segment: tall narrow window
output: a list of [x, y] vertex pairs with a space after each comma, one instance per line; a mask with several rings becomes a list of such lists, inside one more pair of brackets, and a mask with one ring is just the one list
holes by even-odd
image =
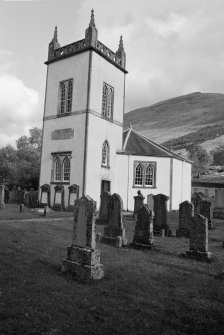
[[112, 118], [113, 110], [113, 106], [114, 92], [114, 88], [109, 85], [105, 83], [103, 83], [103, 87], [102, 104], [102, 116], [106, 117], [106, 118], [110, 119]]
[[101, 161], [102, 166], [110, 167], [109, 166], [109, 145], [107, 141], [106, 140], [103, 144], [102, 151], [102, 163]]
[[154, 171], [153, 167], [149, 164], [146, 168], [145, 179], [145, 185], [148, 186], [153, 186], [154, 180]]
[[60, 87], [61, 91], [61, 97], [60, 106], [60, 110], [61, 114], [64, 114], [65, 112], [65, 102], [66, 104], [65, 95], [65, 84], [63, 81], [60, 86], [62, 87]]
[[65, 157], [63, 163], [63, 177], [64, 181], [69, 181], [70, 179], [70, 161], [68, 157]]
[[72, 97], [73, 85], [71, 79], [68, 83], [68, 88], [67, 103], [67, 107], [66, 105], [67, 109], [67, 113], [70, 113], [71, 112], [72, 102]]
[[56, 158], [55, 163], [55, 181], [60, 181], [61, 179], [61, 162], [59, 158]]
[[138, 186], [142, 186], [143, 184], [143, 168], [141, 164], [139, 164], [136, 166], [135, 173], [135, 185]]
[[67, 80], [60, 83], [60, 114], [69, 113], [71, 112], [72, 108], [72, 103], [73, 85], [73, 81], [71, 80]]

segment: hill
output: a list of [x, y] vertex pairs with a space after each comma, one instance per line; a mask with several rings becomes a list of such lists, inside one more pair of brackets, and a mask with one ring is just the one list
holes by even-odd
[[164, 145], [178, 149], [186, 147], [191, 142], [198, 143], [203, 143], [208, 146], [210, 150], [222, 142], [222, 138], [218, 139], [224, 134], [224, 94], [218, 93], [206, 93], [196, 92], [193, 93], [170, 99], [157, 103], [151, 106], [138, 109], [129, 112], [125, 114], [124, 123], [126, 129], [131, 123], [136, 130], [153, 140]]

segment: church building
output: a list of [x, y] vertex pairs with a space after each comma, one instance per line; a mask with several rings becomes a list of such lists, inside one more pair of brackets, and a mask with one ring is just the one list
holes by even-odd
[[73, 209], [75, 200], [83, 195], [87, 195], [97, 201], [97, 206], [99, 210], [101, 193], [105, 191], [119, 194], [123, 201], [124, 210], [134, 210], [134, 197], [139, 189], [146, 198], [149, 193], [155, 195], [161, 193], [169, 197], [168, 210], [178, 209], [180, 203], [191, 198], [191, 162], [160, 145], [150, 140], [130, 127], [123, 132], [123, 125], [125, 97], [126, 56], [121, 35], [118, 49], [115, 53], [98, 40], [98, 33], [95, 22], [93, 9], [89, 25], [85, 32], [85, 38], [65, 46], [59, 46], [56, 26], [53, 38], [49, 45], [47, 65], [47, 72], [43, 128], [43, 136], [41, 160], [39, 201], [41, 205], [48, 205], [54, 209]]

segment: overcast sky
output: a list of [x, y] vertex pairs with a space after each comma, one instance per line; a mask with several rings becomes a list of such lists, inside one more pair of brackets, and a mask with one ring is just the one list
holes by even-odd
[[0, 1], [0, 147], [9, 143], [14, 145], [17, 138], [24, 134], [28, 134], [28, 129], [37, 126], [42, 127], [43, 108], [46, 73], [46, 66], [44, 62], [47, 58], [48, 44], [53, 36], [54, 26], [58, 25], [58, 32], [59, 42], [62, 46], [83, 38], [89, 22], [91, 9], [94, 9], [99, 40], [115, 52], [118, 48], [119, 38], [122, 33], [127, 57], [127, 67], [126, 112], [137, 108], [144, 107], [165, 99], [197, 91], [224, 93], [224, 0], [218, 0], [45, 0], [28, 0], [24, 1], [16, 0]]

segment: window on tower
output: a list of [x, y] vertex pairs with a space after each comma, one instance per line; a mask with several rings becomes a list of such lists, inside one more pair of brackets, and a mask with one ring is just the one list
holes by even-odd
[[61, 114], [70, 113], [72, 109], [72, 103], [73, 85], [73, 80], [71, 79], [68, 80], [60, 82], [60, 97], [59, 114]]
[[114, 88], [104, 82], [103, 85], [102, 103], [102, 116], [108, 119], [112, 119], [113, 115], [113, 108], [114, 92]]
[[107, 141], [107, 140], [103, 143], [102, 150], [102, 158], [101, 165], [104, 167], [109, 167], [109, 157], [110, 159], [109, 154], [110, 154], [109, 151], [109, 145]]
[[70, 181], [70, 174], [71, 156], [71, 152], [58, 152], [56, 153], [52, 153], [52, 182], [59, 183], [69, 183]]

